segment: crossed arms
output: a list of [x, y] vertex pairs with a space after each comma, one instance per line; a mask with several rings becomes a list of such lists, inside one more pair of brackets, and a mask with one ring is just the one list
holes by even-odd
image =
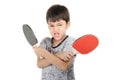
[[[66, 71], [68, 70], [74, 58], [74, 56], [73, 52], [67, 52], [57, 53], [56, 55], [52, 54], [46, 50], [41, 47], [35, 46], [34, 45], [33, 49], [35, 53], [37, 56], [37, 65], [39, 68], [43, 68], [48, 66], [52, 64], [59, 68], [60, 69]], [[44, 57], [42, 59], [39, 57]]]

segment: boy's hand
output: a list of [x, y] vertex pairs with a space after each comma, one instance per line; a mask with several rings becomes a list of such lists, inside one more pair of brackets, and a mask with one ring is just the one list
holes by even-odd
[[59, 53], [56, 55], [60, 57], [59, 58], [66, 62], [70, 60], [70, 59], [74, 57], [74, 54], [71, 52], [62, 52], [64, 53]]
[[41, 50], [42, 48], [36, 45], [32, 46], [32, 47], [36, 55], [37, 56], [41, 58], [42, 60], [42, 51]]

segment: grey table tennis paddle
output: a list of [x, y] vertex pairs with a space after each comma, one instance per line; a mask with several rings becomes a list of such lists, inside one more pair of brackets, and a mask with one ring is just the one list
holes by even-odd
[[21, 27], [23, 27], [23, 32], [29, 44], [32, 46], [38, 43], [38, 41], [33, 31], [28, 24], [25, 24]]

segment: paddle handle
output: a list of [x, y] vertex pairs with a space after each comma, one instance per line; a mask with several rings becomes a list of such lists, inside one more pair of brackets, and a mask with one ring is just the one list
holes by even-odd
[[79, 52], [75, 49], [73, 47], [72, 51], [74, 55], [77, 55]]

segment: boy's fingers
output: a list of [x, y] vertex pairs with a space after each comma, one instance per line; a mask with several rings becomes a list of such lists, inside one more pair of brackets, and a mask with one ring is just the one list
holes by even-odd
[[32, 48], [36, 48], [37, 46], [38, 45], [33, 45]]
[[68, 54], [67, 56], [66, 54], [66, 60], [70, 60], [72, 57], [72, 56]]
[[64, 61], [68, 61], [69, 59], [70, 58], [66, 57], [65, 56]]
[[69, 56], [71, 59], [74, 55], [72, 52], [69, 52]]
[[67, 56], [68, 59], [71, 59], [72, 57], [69, 53]]

